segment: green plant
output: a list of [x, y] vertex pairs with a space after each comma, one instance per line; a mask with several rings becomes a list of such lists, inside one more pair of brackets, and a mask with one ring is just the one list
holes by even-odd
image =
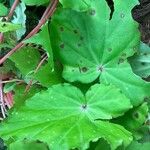
[[[7, 113], [9, 117], [0, 123], [0, 136], [4, 139], [9, 150], [18, 149], [24, 150], [29, 149], [48, 149], [47, 147], [53, 150], [86, 149], [131, 149], [138, 147], [148, 149], [149, 143], [142, 145], [138, 143], [143, 137], [142, 131], [145, 127], [149, 132], [148, 119], [147, 115], [149, 111], [150, 83], [142, 79], [140, 76], [150, 76], [149, 71], [137, 72], [136, 70], [141, 67], [136, 62], [140, 56], [132, 56], [140, 50], [140, 33], [138, 29], [138, 25], [132, 18], [131, 11], [134, 6], [138, 4], [137, 0], [127, 1], [114, 0], [114, 2], [109, 4], [108, 1], [102, 0], [69, 0], [51, 0], [49, 5], [49, 0], [23, 0], [19, 10], [22, 11], [23, 19], [17, 19], [17, 14], [14, 22], [10, 19], [20, 1], [15, 0], [11, 5], [10, 15], [0, 22], [1, 42], [0, 46], [3, 57], [1, 57], [0, 64], [4, 64], [0, 68], [4, 74], [0, 73], [1, 97], [3, 103], [12, 101], [11, 97], [4, 95], [14, 91], [14, 107], [6, 113], [5, 104], [1, 104], [2, 114], [5, 118]], [[24, 38], [21, 38], [21, 42], [16, 41], [24, 34], [20, 29], [24, 25], [25, 17], [24, 9], [27, 5], [40, 7], [42, 5], [47, 7], [37, 26]], [[11, 79], [5, 74], [10, 75], [10, 72], [16, 76]], [[1, 3], [0, 8], [3, 8], [5, 3]], [[3, 15], [7, 10], [3, 10]], [[6, 41], [10, 38], [10, 42]], [[7, 92], [4, 93], [2, 89]]]

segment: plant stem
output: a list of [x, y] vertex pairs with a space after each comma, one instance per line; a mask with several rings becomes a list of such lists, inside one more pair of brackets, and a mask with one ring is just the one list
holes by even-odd
[[[9, 21], [13, 15], [16, 8], [19, 3], [19, 0], [15, 0], [10, 10], [9, 14], [5, 17], [6, 21]], [[3, 33], [0, 33], [0, 43], [2, 43], [4, 38], [4, 37]]]
[[0, 65], [9, 57], [16, 51], [20, 48], [24, 46], [25, 44], [22, 42], [25, 40], [29, 38], [38, 32], [43, 24], [45, 24], [48, 19], [52, 16], [57, 6], [58, 2], [58, 0], [53, 0], [47, 8], [42, 17], [41, 20], [40, 20], [38, 25], [24, 38], [25, 39], [18, 44], [9, 52], [2, 58], [0, 60]]

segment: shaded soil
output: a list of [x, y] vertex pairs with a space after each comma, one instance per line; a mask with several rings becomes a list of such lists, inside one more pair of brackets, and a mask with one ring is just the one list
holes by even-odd
[[139, 0], [140, 4], [140, 5], [135, 6], [132, 11], [133, 18], [140, 24], [139, 29], [141, 33], [141, 39], [142, 41], [150, 46], [150, 0]]

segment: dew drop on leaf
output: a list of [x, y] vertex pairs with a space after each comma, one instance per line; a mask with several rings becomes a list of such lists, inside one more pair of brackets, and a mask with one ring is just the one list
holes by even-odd
[[125, 16], [125, 14], [121, 13], [120, 16], [122, 18], [126, 17]]
[[97, 13], [96, 12], [93, 8], [92, 11], [91, 9], [89, 13], [92, 17], [93, 16]]

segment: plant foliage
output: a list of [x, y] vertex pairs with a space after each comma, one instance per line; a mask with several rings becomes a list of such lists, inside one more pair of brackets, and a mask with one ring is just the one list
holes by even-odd
[[[138, 23], [133, 20], [131, 13], [132, 8], [139, 3], [137, 0], [127, 1], [116, 0], [112, 1], [104, 0], [23, 0], [17, 3], [16, 9], [13, 11], [14, 16], [9, 16], [8, 11], [9, 7], [14, 7], [16, 0], [11, 0], [7, 3], [2, 0], [0, 3], [0, 14], [1, 18], [0, 25], [0, 90], [0, 98], [1, 114], [5, 119], [0, 122], [0, 137], [6, 142], [2, 146], [7, 145], [9, 150], [45, 150], [49, 149], [56, 150], [67, 150], [74, 149], [89, 150], [110, 149], [115, 150], [132, 149], [147, 150], [149, 143], [145, 140], [150, 129], [149, 127], [150, 83], [148, 82], [150, 74], [149, 59], [149, 48], [146, 44], [140, 43], [140, 33], [138, 29]], [[28, 18], [27, 14], [34, 15], [40, 24], [36, 25], [33, 20]], [[33, 30], [28, 34], [27, 22], [34, 23], [29, 27]], [[5, 112], [7, 108], [13, 100], [13, 108]], [[46, 8], [45, 13], [39, 15]], [[7, 103], [4, 107], [2, 102]]]

